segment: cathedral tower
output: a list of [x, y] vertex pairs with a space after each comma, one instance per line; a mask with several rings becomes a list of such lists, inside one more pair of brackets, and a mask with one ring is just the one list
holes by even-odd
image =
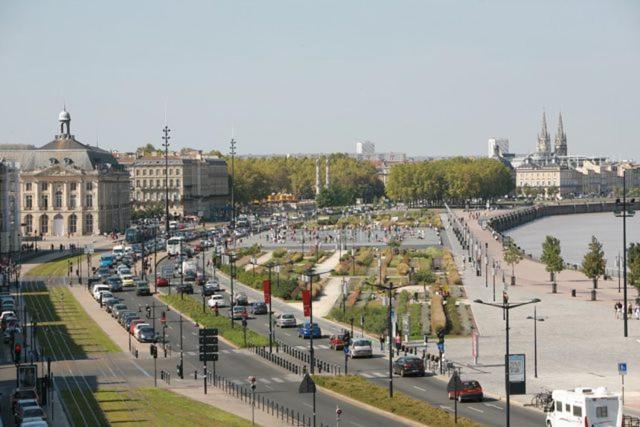
[[537, 152], [543, 154], [550, 154], [551, 150], [550, 136], [547, 129], [546, 115], [543, 111], [542, 122], [541, 133], [538, 135]]
[[555, 138], [555, 151], [556, 155], [561, 156], [567, 156], [568, 152], [567, 147], [567, 141], [563, 126], [562, 114], [560, 112], [557, 130]]

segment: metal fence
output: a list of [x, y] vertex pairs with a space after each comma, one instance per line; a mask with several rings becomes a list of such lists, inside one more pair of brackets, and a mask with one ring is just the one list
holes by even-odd
[[[276, 345], [276, 353], [281, 351], [290, 356], [303, 362], [307, 365], [311, 363], [311, 358], [310, 353], [306, 350], [302, 350], [293, 346], [288, 345], [281, 341], [276, 339], [275, 341]], [[327, 373], [335, 375], [342, 375], [342, 366], [337, 364], [324, 361], [314, 356], [315, 369], [316, 367], [319, 373]]]

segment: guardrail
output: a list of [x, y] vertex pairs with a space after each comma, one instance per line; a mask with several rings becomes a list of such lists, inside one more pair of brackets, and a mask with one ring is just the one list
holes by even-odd
[[[281, 351], [307, 364], [311, 364], [311, 355], [305, 350], [301, 350], [293, 346], [288, 345], [277, 339], [275, 340], [276, 346], [276, 353]], [[324, 361], [314, 356], [315, 366], [319, 373], [329, 373], [335, 375], [341, 375], [342, 371], [341, 365], [336, 364]]]

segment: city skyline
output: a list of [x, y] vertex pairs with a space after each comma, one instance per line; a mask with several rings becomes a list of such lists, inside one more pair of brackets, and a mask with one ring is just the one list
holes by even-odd
[[[623, 1], [614, 3], [582, 2], [521, 4], [469, 2], [464, 8], [447, 4], [406, 2], [399, 8], [377, 3], [341, 5], [341, 16], [334, 16], [332, 8], [286, 2], [238, 6], [228, 2], [195, 4], [188, 8], [165, 4], [127, 4], [127, 15], [115, 7], [42, 3], [37, 9], [21, 3], [0, 6], [0, 77], [9, 83], [0, 112], [4, 120], [0, 142], [41, 145], [51, 139], [50, 116], [65, 104], [78, 123], [74, 131], [84, 143], [121, 151], [149, 143], [160, 146], [165, 110], [175, 146], [226, 152], [233, 132], [242, 153], [353, 152], [356, 142], [370, 140], [379, 152], [404, 152], [412, 156], [483, 155], [488, 137], [508, 137], [512, 151], [521, 153], [534, 151], [541, 110], [554, 118], [562, 111], [571, 153], [607, 155], [615, 159], [634, 159], [640, 128], [635, 118], [640, 94], [632, 72], [640, 66], [638, 4]], [[75, 25], [58, 26], [67, 19]]]

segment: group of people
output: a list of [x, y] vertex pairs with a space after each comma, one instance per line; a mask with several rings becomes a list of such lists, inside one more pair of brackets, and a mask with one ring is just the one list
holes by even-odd
[[[633, 318], [640, 321], [640, 304], [636, 302], [636, 304], [628, 303], [626, 308], [627, 318]], [[614, 307], [616, 319], [622, 319], [624, 312], [623, 313], [624, 306], [622, 302], [619, 301], [615, 303]]]

